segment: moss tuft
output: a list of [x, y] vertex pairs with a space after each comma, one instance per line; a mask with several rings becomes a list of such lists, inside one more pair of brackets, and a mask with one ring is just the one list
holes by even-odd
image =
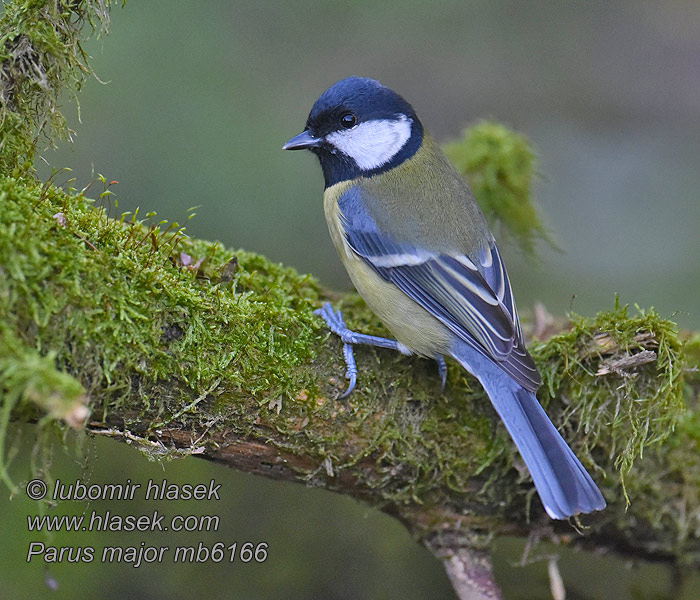
[[43, 138], [50, 146], [56, 138], [70, 137], [70, 131], [59, 108], [61, 95], [67, 93], [74, 97], [91, 71], [82, 44], [81, 31], [87, 22], [93, 32], [104, 33], [109, 22], [109, 8], [114, 0], [11, 0], [4, 2], [0, 25], [0, 127], [3, 131], [0, 146], [0, 173], [13, 173], [17, 175], [31, 171], [37, 144]]
[[543, 375], [543, 391], [552, 398], [557, 397], [564, 403], [562, 420], [569, 429], [582, 432], [579, 451], [585, 455], [594, 455], [614, 464], [623, 478], [631, 469], [635, 459], [641, 457], [647, 448], [661, 443], [669, 437], [686, 410], [683, 398], [683, 347], [675, 323], [662, 318], [654, 311], [637, 309], [638, 315], [628, 316], [628, 306], [620, 306], [617, 301], [613, 310], [600, 312], [594, 318], [572, 317], [570, 329], [536, 346], [532, 351]]
[[536, 163], [536, 156], [529, 141], [523, 136], [498, 123], [482, 121], [464, 131], [462, 139], [444, 145], [443, 149], [460, 174], [467, 180], [477, 201], [492, 226], [500, 227], [503, 233], [511, 235], [526, 255], [534, 256], [536, 239], [550, 240], [531, 200], [531, 185]]

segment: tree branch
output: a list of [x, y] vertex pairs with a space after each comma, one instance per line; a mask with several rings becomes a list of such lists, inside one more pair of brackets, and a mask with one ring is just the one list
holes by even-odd
[[[88, 402], [90, 431], [139, 445], [143, 451], [156, 456], [177, 452], [196, 455], [251, 473], [324, 487], [373, 505], [401, 520], [415, 537], [442, 560], [462, 598], [498, 598], [486, 559], [491, 539], [504, 533], [522, 535], [541, 527], [560, 542], [694, 565], [700, 564], [700, 460], [698, 450], [698, 374], [688, 368], [700, 346], [697, 335], [683, 345], [671, 325], [652, 313], [629, 317], [623, 308], [569, 324], [570, 328], [532, 347], [546, 383], [542, 398], [550, 415], [600, 484], [610, 506], [603, 512], [582, 517], [581, 535], [567, 523], [551, 523], [540, 507], [528, 476], [481, 388], [454, 364], [449, 370], [447, 392], [442, 396], [433, 362], [367, 348], [357, 352], [361, 376], [358, 388], [347, 400], [338, 399], [344, 384], [341, 345], [310, 312], [326, 296], [312, 279], [243, 251], [234, 254], [219, 245], [185, 238], [136, 221], [114, 220], [82, 196], [6, 177], [0, 183], [4, 201], [0, 221], [0, 314], [2, 341], [0, 369], [4, 413], [23, 420], [44, 412], [63, 419]], [[350, 327], [376, 333], [381, 327], [356, 296], [340, 297]], [[26, 352], [44, 355], [63, 377], [72, 376], [82, 387], [67, 387], [53, 375], [45, 377], [26, 361]], [[623, 480], [632, 505], [626, 505], [619, 473], [630, 462]], [[32, 377], [11, 377], [23, 368], [32, 370]], [[637, 437], [645, 458], [638, 458]]]
[[[575, 318], [551, 335], [540, 310], [533, 327], [541, 339], [530, 348], [545, 380], [539, 396], [551, 417], [600, 486], [609, 504], [605, 511], [583, 517], [578, 527], [548, 520], [537, 500], [529, 477], [482, 389], [454, 364], [449, 370], [447, 391], [442, 395], [433, 363], [374, 349], [357, 350], [360, 383], [349, 399], [338, 399], [344, 384], [341, 345], [311, 313], [329, 294], [312, 279], [252, 254], [185, 237], [177, 223], [164, 227], [128, 214], [110, 219], [108, 182], [99, 196], [101, 207], [74, 190], [62, 191], [28, 177], [38, 132], [43, 130], [61, 81], [90, 70], [80, 61], [79, 26], [93, 11], [104, 24], [106, 0], [33, 2], [31, 10], [18, 0], [3, 16], [1, 113], [6, 127], [0, 158], [0, 476], [12, 487], [3, 450], [12, 419], [79, 424], [89, 410], [88, 430], [137, 445], [150, 455], [192, 454], [255, 474], [318, 486], [355, 497], [396, 517], [442, 561], [461, 598], [499, 598], [487, 559], [491, 540], [502, 534], [526, 535], [534, 530], [563, 544], [585, 546], [697, 567], [700, 562], [700, 418], [698, 410], [700, 335], [679, 335], [674, 325], [650, 311], [631, 316], [619, 305], [590, 319]], [[532, 232], [541, 229], [535, 213], [513, 203], [526, 200], [534, 160], [527, 144], [500, 143], [512, 133], [488, 122], [451, 150], [466, 175], [476, 176], [475, 193], [492, 214], [504, 197], [519, 240], [532, 249]], [[355, 295], [336, 297], [351, 329], [380, 334], [383, 328]], [[521, 161], [495, 151], [494, 147], [515, 147]], [[38, 86], [35, 74], [43, 72], [54, 85]], [[487, 171], [499, 177], [477, 177]]]

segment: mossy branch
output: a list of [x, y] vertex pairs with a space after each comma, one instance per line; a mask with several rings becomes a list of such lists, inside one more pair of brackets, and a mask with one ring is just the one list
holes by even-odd
[[[109, 218], [107, 182], [99, 206], [74, 190], [62, 191], [29, 177], [39, 139], [70, 134], [57, 106], [60, 95], [78, 90], [90, 70], [80, 44], [81, 27], [87, 22], [99, 31], [108, 23], [109, 0], [12, 0], [0, 19], [0, 206], [0, 446], [4, 448], [12, 419], [79, 425], [85, 413], [90, 431], [135, 443], [151, 456], [193, 454], [268, 477], [301, 481], [354, 496], [399, 518], [441, 560], [463, 597], [497, 598], [485, 553], [494, 535], [540, 530], [564, 543], [587, 545], [693, 566], [700, 565], [700, 415], [698, 411], [700, 336], [681, 336], [670, 322], [647, 310], [631, 315], [620, 305], [591, 319], [578, 318], [544, 336], [541, 319], [535, 319], [533, 353], [545, 381], [539, 399], [600, 485], [609, 504], [605, 511], [582, 518], [583, 534], [575, 537], [570, 524], [549, 522], [536, 499], [530, 479], [479, 385], [453, 364], [444, 395], [431, 362], [367, 348], [356, 353], [362, 374], [357, 391], [345, 401], [337, 398], [344, 385], [340, 344], [311, 313], [328, 294], [311, 278], [252, 254], [184, 236], [181, 226], [131, 214]], [[486, 213], [509, 230], [527, 253], [544, 231], [528, 199], [535, 158], [527, 142], [498, 124], [482, 123], [446, 150], [470, 182]], [[355, 295], [336, 297], [351, 328], [378, 334], [383, 328]], [[8, 456], [0, 454], [1, 478], [11, 487]]]
[[[574, 536], [570, 524], [549, 522], [533, 494], [532, 483], [479, 385], [453, 364], [449, 372], [447, 391], [441, 395], [434, 363], [370, 348], [356, 352], [362, 375], [357, 390], [346, 400], [337, 399], [344, 386], [341, 345], [311, 313], [327, 295], [315, 280], [256, 255], [185, 237], [178, 226], [161, 227], [125, 214], [115, 220], [85, 196], [5, 176], [0, 182], [0, 317], [4, 342], [0, 351], [0, 373], [6, 432], [8, 415], [26, 419], [48, 412], [55, 417], [75, 414], [77, 399], [88, 403], [90, 431], [138, 443], [149, 455], [195, 454], [268, 477], [297, 480], [351, 495], [400, 518], [417, 538], [444, 558], [472, 548], [486, 548], [493, 536], [542, 528], [574, 544], [588, 544], [689, 565], [700, 565], [700, 415], [698, 408], [700, 336], [682, 340], [674, 326], [651, 311], [631, 315], [619, 306], [592, 319], [574, 318], [561, 332], [530, 346], [546, 382], [539, 396], [555, 422], [600, 485], [609, 504], [605, 511], [582, 518], [584, 535]], [[381, 333], [381, 326], [355, 295], [334, 298], [343, 308], [350, 328]], [[23, 368], [32, 370], [32, 377], [12, 376]], [[39, 361], [56, 369], [30, 367]], [[623, 492], [622, 473], [630, 505]]]

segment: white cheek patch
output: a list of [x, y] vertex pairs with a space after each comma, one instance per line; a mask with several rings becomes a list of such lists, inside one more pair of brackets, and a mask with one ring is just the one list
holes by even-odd
[[402, 114], [397, 119], [385, 120], [374, 120], [366, 121], [350, 129], [334, 132], [326, 136], [326, 141], [330, 143], [341, 152], [353, 159], [362, 170], [370, 170], [375, 169], [389, 162], [404, 146], [411, 136], [411, 128], [412, 120]]

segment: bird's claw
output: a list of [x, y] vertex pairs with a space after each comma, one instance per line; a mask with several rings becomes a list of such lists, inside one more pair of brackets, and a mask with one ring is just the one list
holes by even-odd
[[357, 370], [354, 358], [353, 349], [351, 344], [343, 344], [343, 351], [344, 357], [346, 364], [346, 372], [345, 376], [349, 381], [347, 389], [340, 397], [341, 399], [347, 397], [355, 388], [357, 377]]
[[322, 308], [314, 310], [314, 313], [322, 318], [330, 330], [343, 341], [343, 353], [346, 366], [346, 372], [345, 376], [349, 383], [347, 388], [340, 397], [341, 399], [346, 397], [355, 389], [357, 378], [357, 370], [352, 345], [352, 332], [347, 329], [344, 322], [340, 311], [334, 311], [329, 303], [324, 303]]
[[[353, 344], [364, 344], [410, 353], [395, 340], [353, 332], [346, 327], [340, 311], [334, 311], [330, 303], [325, 303], [321, 308], [314, 310], [314, 314], [322, 318], [331, 332], [338, 336], [343, 343], [343, 353], [346, 365], [346, 378], [349, 382], [348, 387], [340, 397], [345, 399], [355, 388], [358, 374], [353, 352]], [[447, 369], [445, 362], [441, 355], [435, 355], [441, 381], [441, 391], [445, 389]]]
[[352, 343], [352, 332], [345, 325], [340, 311], [334, 311], [329, 303], [324, 303], [322, 308], [314, 310], [314, 314], [321, 317], [331, 331], [331, 332], [340, 337], [343, 342], [347, 344]]

